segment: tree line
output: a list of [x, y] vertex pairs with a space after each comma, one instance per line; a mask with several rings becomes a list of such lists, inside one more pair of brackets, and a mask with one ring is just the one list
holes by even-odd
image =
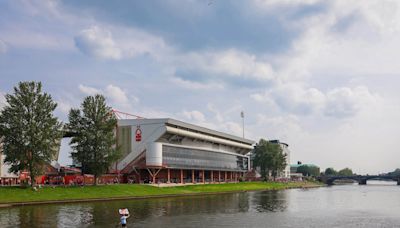
[[99, 176], [107, 172], [112, 163], [118, 160], [120, 156], [119, 150], [115, 146], [115, 137], [114, 132], [117, 122], [116, 117], [113, 115], [111, 107], [107, 105], [105, 97], [99, 94], [85, 97], [79, 108], [72, 108], [69, 112], [68, 119], [70, 123], [64, 124], [53, 115], [58, 104], [52, 99], [51, 95], [43, 91], [41, 82], [28, 81], [19, 83], [14, 88], [13, 92], [5, 95], [7, 103], [0, 111], [0, 139], [2, 143], [3, 151], [5, 158], [4, 162], [10, 165], [10, 171], [16, 174], [23, 171], [28, 171], [30, 178], [32, 188], [35, 184], [35, 178], [44, 173], [46, 167], [55, 159], [61, 140], [65, 131], [69, 131], [73, 133], [70, 144], [72, 149], [71, 154], [72, 158], [82, 166], [82, 174], [94, 174], [96, 184]]
[[321, 172], [320, 173], [320, 168], [316, 166], [306, 165], [300, 165], [297, 169], [297, 173], [302, 173], [304, 177], [305, 176], [310, 176], [317, 177], [321, 175], [322, 176], [350, 176], [357, 175], [349, 168], [345, 168], [338, 171], [337, 171], [333, 168], [326, 168], [325, 171]]
[[[333, 168], [329, 167], [331, 168], [327, 168], [324, 173], [322, 173], [323, 175], [330, 176], [353, 176], [358, 175], [351, 170], [353, 169], [347, 168], [342, 169], [338, 171], [337, 171]], [[400, 168], [398, 168], [393, 171], [385, 174], [391, 176], [395, 177], [399, 177], [400, 175]]]
[[316, 177], [320, 175], [320, 168], [316, 166], [312, 165], [308, 165], [304, 164], [299, 166], [296, 171], [297, 173], [301, 173], [304, 176], [312, 177]]
[[352, 169], [348, 168], [347, 167], [338, 171], [337, 172], [334, 168], [330, 167], [331, 168], [326, 168], [324, 173], [323, 174], [327, 176], [352, 176], [357, 174], [353, 173]]

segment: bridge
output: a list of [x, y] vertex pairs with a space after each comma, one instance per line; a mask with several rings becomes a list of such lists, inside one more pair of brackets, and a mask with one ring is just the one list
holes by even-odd
[[319, 180], [328, 185], [333, 185], [335, 180], [353, 180], [357, 182], [361, 185], [366, 185], [368, 180], [389, 180], [396, 181], [398, 186], [399, 184], [400, 186], [400, 176], [380, 175], [356, 175], [354, 176], [321, 176], [319, 179]]

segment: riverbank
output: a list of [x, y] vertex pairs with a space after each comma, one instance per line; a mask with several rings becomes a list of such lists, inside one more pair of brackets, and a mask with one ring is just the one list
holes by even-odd
[[272, 190], [280, 190], [294, 188], [306, 188], [323, 186], [322, 184], [311, 182], [294, 182], [288, 183], [266, 182], [243, 182], [239, 183], [205, 184], [192, 185], [163, 188], [148, 185], [124, 184], [96, 186], [72, 187], [44, 187], [34, 191], [31, 189], [24, 189], [17, 187], [4, 187], [0, 188], [0, 207], [35, 204], [53, 203], [81, 202], [111, 200], [160, 197], [175, 196], [225, 193], [245, 191]]

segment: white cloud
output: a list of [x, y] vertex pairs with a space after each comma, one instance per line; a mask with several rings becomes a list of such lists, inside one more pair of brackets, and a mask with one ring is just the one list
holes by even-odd
[[325, 96], [322, 92], [317, 89], [313, 88], [305, 88], [302, 84], [289, 83], [285, 84], [278, 85], [268, 90], [264, 93], [257, 93], [250, 95], [251, 98], [259, 102], [269, 104], [273, 103], [279, 107], [286, 112], [297, 114], [311, 114], [319, 111], [324, 105], [325, 100]]
[[234, 50], [228, 50], [223, 52], [215, 53], [211, 54], [209, 61], [210, 67], [212, 71], [219, 73], [225, 73], [229, 75], [236, 76], [241, 76], [245, 78], [252, 78], [260, 80], [266, 80], [273, 79], [274, 73], [272, 67], [267, 63], [262, 62], [257, 60], [256, 56], [247, 53]]
[[62, 100], [58, 100], [57, 103], [57, 108], [60, 112], [64, 114], [68, 114], [70, 110], [72, 107], [72, 106], [69, 102]]
[[379, 99], [378, 95], [374, 95], [369, 92], [368, 87], [360, 86], [353, 89], [347, 88], [346, 87], [342, 88], [333, 89], [326, 94], [327, 98], [325, 110], [325, 114], [329, 116], [342, 117], [352, 116], [359, 112], [363, 107], [370, 106], [374, 105]]
[[281, 65], [277, 72], [285, 81], [302, 80], [312, 77], [336, 77], [342, 75], [373, 75], [396, 74], [400, 71], [400, 67], [396, 60], [400, 58], [400, 53], [396, 50], [400, 49], [400, 18], [399, 3], [395, 1], [388, 1], [370, 0], [372, 1], [354, 2], [350, 3], [343, 1], [329, 1], [325, 10], [318, 12], [297, 20], [288, 19], [284, 20], [287, 25], [303, 31], [299, 37], [293, 41], [291, 50], [280, 56], [276, 56]]
[[288, 143], [293, 136], [294, 135], [306, 134], [306, 132], [300, 125], [300, 120], [297, 116], [293, 115], [266, 116], [266, 114], [258, 113], [256, 116], [256, 123], [254, 127], [255, 129], [258, 126], [266, 126], [258, 132], [260, 137], [267, 138], [270, 140], [275, 139], [279, 139]]
[[131, 112], [134, 110], [133, 105], [139, 103], [140, 99], [134, 95], [130, 95], [126, 93], [123, 89], [117, 86], [111, 84], [107, 85], [104, 89], [100, 89], [88, 86], [82, 85], [80, 84], [78, 87], [81, 92], [85, 95], [90, 95], [101, 94], [105, 96], [112, 107], [124, 112]]
[[208, 84], [193, 81], [185, 80], [181, 78], [177, 77], [173, 77], [169, 80], [173, 83], [178, 86], [191, 90], [204, 90], [213, 89], [211, 90], [219, 89], [223, 89], [224, 87], [222, 84], [214, 82], [206, 83]]
[[80, 91], [81, 92], [86, 95], [90, 95], [101, 94], [102, 92], [101, 90], [91, 87], [82, 85], [81, 83], [78, 87]]
[[105, 92], [106, 96], [112, 100], [110, 101], [117, 103], [121, 103], [125, 104], [129, 102], [129, 100], [125, 92], [120, 88], [111, 84], [106, 87]]
[[266, 96], [270, 96], [274, 99], [275, 103], [283, 109], [290, 112], [302, 114], [307, 114], [311, 113], [316, 112], [322, 108], [324, 101], [324, 96], [322, 92], [315, 88], [304, 88], [303, 86], [292, 83], [290, 84], [286, 84], [278, 86], [267, 93]]
[[104, 92], [106, 97], [108, 98], [115, 108], [125, 112], [132, 112], [134, 109], [133, 105], [138, 104], [140, 100], [139, 99], [139, 98], [133, 95], [128, 95], [124, 90], [117, 86], [112, 85], [110, 84], [105, 88]]
[[155, 59], [161, 61], [165, 61], [169, 58], [173, 58], [173, 49], [166, 44], [164, 40], [160, 37], [135, 28], [129, 27], [117, 27], [113, 26], [113, 32], [116, 36], [116, 40], [120, 47], [125, 58], [135, 57], [141, 55], [149, 55]]
[[340, 87], [330, 90], [325, 93], [315, 88], [308, 88], [298, 84], [293, 83], [289, 83], [278, 86], [266, 91], [265, 93], [256, 93], [249, 96], [256, 101], [268, 104], [273, 102], [283, 110], [288, 113], [299, 114], [325, 114], [325, 115], [339, 118], [355, 116], [363, 107], [374, 105], [380, 100], [379, 95], [373, 94], [364, 86], [359, 86], [354, 88]]
[[190, 111], [186, 111], [186, 110], [182, 112], [182, 115], [187, 119], [191, 121], [193, 121], [197, 123], [201, 122], [205, 122], [206, 119], [205, 118], [204, 114], [201, 112], [196, 110]]
[[122, 54], [120, 49], [118, 48], [113, 39], [110, 31], [101, 28], [97, 26], [92, 26], [92, 27], [81, 31], [79, 35], [75, 37], [75, 43], [78, 48], [84, 53], [90, 56], [93, 56], [98, 58], [113, 59], [120, 59]]
[[[285, 111], [293, 113], [322, 114], [339, 118], [355, 116], [364, 107], [381, 102], [378, 95], [369, 91], [367, 86], [355, 86], [331, 85], [332, 89], [323, 91], [314, 85], [310, 85], [310, 79], [337, 82], [337, 77], [350, 75], [360, 77], [371, 75], [379, 75], [384, 79], [384, 75], [397, 74], [400, 70], [399, 66], [395, 60], [400, 58], [399, 48], [400, 32], [400, 12], [396, 10], [400, 5], [391, 1], [384, 2], [371, 0], [366, 2], [350, 4], [342, 1], [328, 1], [326, 10], [314, 13], [294, 21], [288, 18], [285, 22], [290, 26], [295, 26], [303, 30], [303, 34], [293, 41], [291, 49], [286, 53], [275, 56], [277, 64], [275, 68], [277, 83], [263, 93], [256, 93], [249, 96], [255, 101], [271, 104], [271, 100]], [[278, 5], [288, 5], [288, 1], [258, 1], [258, 3]], [[291, 6], [304, 3], [312, 4], [318, 1], [301, 2], [297, 1], [290, 1]]]
[[87, 55], [102, 59], [111, 59], [118, 60], [124, 58], [129, 58], [138, 56], [148, 54], [157, 59], [165, 54], [169, 49], [161, 38], [154, 36], [142, 31], [133, 28], [113, 26], [97, 25], [81, 31], [79, 35], [75, 36], [75, 45], [80, 50]]
[[238, 78], [261, 81], [268, 81], [275, 78], [275, 73], [271, 66], [268, 62], [260, 60], [254, 55], [241, 51], [233, 49], [227, 49], [229, 50], [219, 51], [193, 52], [188, 54], [185, 54], [180, 57], [180, 61], [183, 63], [181, 67], [202, 72], [206, 72], [207, 75], [216, 76], [221, 76]]

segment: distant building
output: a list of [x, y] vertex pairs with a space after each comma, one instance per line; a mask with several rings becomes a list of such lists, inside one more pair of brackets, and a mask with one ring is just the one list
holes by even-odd
[[287, 164], [285, 168], [279, 175], [281, 177], [290, 178], [291, 169], [290, 168], [290, 154], [289, 145], [287, 143], [281, 142], [278, 140], [270, 140], [269, 142], [276, 144], [279, 144], [281, 146], [282, 150], [283, 153], [286, 154], [286, 162]]
[[298, 168], [302, 166], [306, 166], [310, 168], [310, 170], [314, 171], [316, 175], [318, 175], [320, 171], [320, 167], [314, 164], [303, 164], [303, 163], [299, 161], [297, 164], [294, 164], [290, 165], [290, 168], [291, 174], [295, 174], [296, 172], [298, 175], [299, 171]]
[[297, 173], [297, 168], [301, 166], [302, 164], [302, 162], [298, 161], [297, 164], [292, 164], [290, 165], [290, 169], [291, 173]]
[[[290, 178], [290, 154], [289, 145], [278, 140], [270, 140], [269, 143], [279, 144], [282, 149], [282, 151], [285, 155], [286, 153], [286, 162], [287, 164], [284, 170], [279, 173], [278, 172], [278, 177], [289, 178]], [[255, 156], [254, 149], [251, 154], [251, 161], [253, 172], [254, 173], [253, 176], [257, 178], [259, 178], [261, 177], [260, 172], [261, 172], [260, 167], [254, 167], [253, 162]]]
[[19, 180], [19, 176], [13, 173], [11, 173], [8, 171], [10, 167], [10, 166], [4, 163], [5, 156], [3, 153], [3, 144], [0, 138], [0, 185], [13, 185], [17, 184]]

